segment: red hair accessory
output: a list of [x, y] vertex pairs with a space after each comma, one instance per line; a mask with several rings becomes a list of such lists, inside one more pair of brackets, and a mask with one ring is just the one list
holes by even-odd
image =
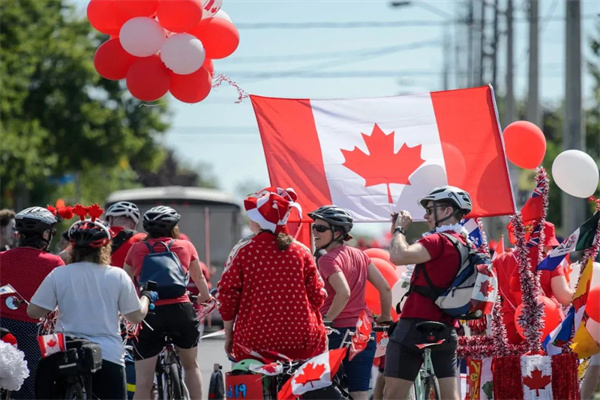
[[79, 217], [82, 222], [86, 217], [88, 213], [88, 208], [80, 204], [76, 204], [73, 208], [72, 212]]
[[90, 216], [92, 221], [94, 221], [98, 218], [104, 213], [104, 209], [103, 209], [97, 204], [92, 204], [91, 206], [87, 207], [87, 211]]

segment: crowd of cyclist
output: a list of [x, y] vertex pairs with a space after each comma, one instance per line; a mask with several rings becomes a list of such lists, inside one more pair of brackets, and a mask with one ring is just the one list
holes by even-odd
[[[126, 399], [124, 348], [120, 325], [121, 316], [133, 324], [146, 320], [133, 343], [136, 375], [136, 399], [150, 399], [157, 357], [168, 334], [178, 350], [190, 399], [200, 399], [202, 395], [201, 378], [198, 362], [199, 321], [187, 294], [171, 298], [159, 298], [155, 291], [141, 290], [139, 283], [145, 257], [150, 253], [168, 248], [175, 254], [198, 288], [198, 306], [212, 300], [197, 252], [192, 242], [181, 239], [178, 224], [181, 218], [177, 211], [167, 206], [153, 207], [143, 215], [144, 234], [134, 231], [141, 217], [137, 205], [127, 202], [119, 202], [106, 209], [103, 220], [95, 216], [82, 217], [69, 228], [66, 237], [68, 242], [59, 256], [47, 252], [56, 232], [57, 216], [46, 208], [32, 207], [15, 214], [2, 214], [2, 245], [10, 249], [0, 253], [0, 286], [10, 284], [30, 305], [12, 310], [1, 304], [0, 326], [12, 331], [25, 355], [31, 374], [14, 398], [50, 398], [52, 389], [51, 367], [46, 359], [41, 361], [37, 342], [38, 320], [59, 308], [56, 330], [100, 344], [102, 351], [102, 368], [93, 375], [93, 394], [102, 399]], [[288, 231], [287, 220], [293, 208], [302, 215], [294, 190], [270, 187], [249, 196], [244, 203], [252, 232], [232, 249], [218, 286], [218, 297], [225, 330], [225, 351], [233, 361], [251, 356], [251, 351], [268, 351], [284, 354], [293, 359], [307, 359], [342, 345], [346, 331], [352, 330], [363, 312], [380, 325], [391, 323], [392, 296], [387, 282], [365, 253], [346, 244], [352, 237], [353, 218], [346, 210], [332, 205], [322, 206], [310, 213], [315, 252], [293, 239]], [[392, 215], [390, 255], [393, 263], [400, 265], [415, 264], [426, 271], [436, 287], [448, 287], [460, 265], [460, 255], [442, 232], [452, 235], [464, 244], [468, 241], [459, 222], [472, 208], [469, 194], [458, 188], [448, 186], [434, 189], [419, 201], [430, 229], [419, 242], [409, 244], [405, 235], [413, 217], [406, 210]], [[400, 320], [391, 334], [386, 355], [383, 395], [386, 399], [405, 398], [421, 367], [423, 353], [414, 346], [421, 339], [415, 327], [417, 323], [426, 320], [444, 323], [443, 343], [432, 352], [432, 361], [440, 384], [441, 398], [459, 399], [456, 377], [457, 321], [440, 310], [432, 299], [412, 290], [403, 305]], [[373, 340], [355, 359], [342, 362], [352, 399], [368, 399], [375, 346]], [[380, 293], [382, 315], [372, 316], [365, 302], [367, 281]], [[424, 274], [407, 277], [415, 288], [426, 286]], [[18, 240], [16, 247], [4, 235], [16, 229]], [[327, 327], [332, 327], [335, 332], [327, 336]]]

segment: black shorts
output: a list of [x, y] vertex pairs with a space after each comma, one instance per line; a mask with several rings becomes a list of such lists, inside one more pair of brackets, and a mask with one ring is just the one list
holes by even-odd
[[[134, 349], [133, 354], [135, 360], [140, 360], [152, 357], [158, 355], [165, 345], [165, 336], [169, 336], [177, 347], [185, 349], [197, 347], [199, 339], [199, 323], [196, 312], [190, 302], [157, 306], [153, 311], [149, 311], [141, 327], [137, 342], [133, 341]], [[145, 325], [147, 323], [152, 329]]]
[[[400, 378], [413, 382], [416, 378], [423, 361], [423, 350], [419, 350], [415, 345], [420, 344], [425, 342], [420, 332], [416, 330], [416, 325], [424, 320], [416, 319], [401, 319], [391, 335], [386, 351], [386, 359], [384, 373], [386, 377]], [[443, 378], [454, 377], [456, 373], [457, 358], [456, 354], [458, 339], [455, 329], [447, 324], [445, 331], [440, 334], [440, 339], [445, 339], [444, 343], [430, 347], [431, 351], [431, 357], [435, 374], [439, 378]]]

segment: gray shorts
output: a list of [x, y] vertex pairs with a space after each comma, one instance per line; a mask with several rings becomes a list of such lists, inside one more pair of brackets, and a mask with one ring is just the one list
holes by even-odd
[[[384, 376], [403, 379], [413, 382], [416, 378], [423, 361], [423, 350], [418, 349], [415, 345], [425, 343], [420, 332], [416, 330], [416, 325], [424, 320], [416, 319], [400, 319], [391, 336], [386, 350]], [[438, 378], [443, 378], [454, 377], [456, 373], [457, 363], [457, 358], [456, 354], [458, 339], [456, 330], [448, 324], [446, 330], [440, 334], [440, 339], [445, 339], [444, 343], [430, 347], [431, 351], [431, 357], [435, 373]]]

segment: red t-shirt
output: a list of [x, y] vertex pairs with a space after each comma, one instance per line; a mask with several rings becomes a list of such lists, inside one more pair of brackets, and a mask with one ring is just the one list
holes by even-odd
[[[133, 245], [138, 242], [143, 240], [147, 235], [143, 233], [134, 233], [127, 241], [123, 242], [117, 250], [112, 254], [111, 259], [111, 265], [123, 268], [125, 261], [126, 256]], [[111, 230], [114, 232], [115, 236], [125, 229], [121, 227], [111, 227]]]
[[326, 333], [319, 311], [324, 299], [323, 284], [312, 255], [306, 247], [296, 242], [292, 243], [286, 250], [279, 250], [274, 235], [268, 232], [262, 232], [251, 238], [239, 242], [230, 253], [226, 266], [218, 286], [218, 298], [221, 302], [220, 313], [225, 321], [235, 320], [233, 343], [234, 357], [238, 360], [248, 356], [248, 350], [259, 351], [273, 351], [281, 353], [293, 359], [306, 359], [322, 353], [326, 350]]
[[[429, 287], [423, 273], [417, 271], [424, 267], [434, 286], [441, 288], [446, 288], [450, 286], [460, 267], [460, 255], [452, 243], [442, 235], [438, 233], [434, 233], [423, 238], [418, 242], [426, 249], [432, 259], [424, 264], [417, 265], [411, 279], [411, 285]], [[453, 326], [456, 319], [445, 313], [436, 305], [434, 300], [413, 291], [407, 298], [402, 308], [401, 319], [421, 319], [446, 323]], [[462, 244], [466, 244], [464, 237], [452, 231], [447, 231], [451, 234], [458, 238]]]
[[[59, 256], [37, 249], [29, 247], [19, 247], [0, 253], [0, 287], [9, 284], [22, 296], [29, 302], [46, 276], [56, 267], [65, 265], [63, 261]], [[0, 317], [27, 322], [38, 322], [28, 317], [26, 304], [22, 304], [17, 310], [12, 310], [5, 306], [5, 295], [0, 302]]]
[[331, 285], [328, 280], [331, 275], [338, 272], [342, 272], [347, 282], [350, 289], [350, 297], [346, 305], [342, 311], [333, 322], [333, 326], [342, 328], [355, 327], [359, 317], [364, 309], [371, 318], [370, 312], [366, 304], [365, 297], [368, 269], [370, 263], [370, 259], [364, 252], [352, 247], [343, 245], [335, 248], [318, 259], [319, 271], [325, 282], [325, 288], [328, 294], [324, 304], [321, 310], [322, 315], [326, 314], [331, 306], [336, 292]]
[[[154, 239], [148, 239], [147, 241], [151, 246], [160, 241], [168, 244], [172, 239], [171, 251], [177, 254], [186, 274], [192, 261], [199, 259], [197, 251], [191, 242], [183, 240], [165, 237]], [[150, 252], [144, 241], [133, 244], [126, 257], [125, 263], [133, 268], [134, 275], [137, 279], [140, 274], [142, 265], [145, 257]], [[155, 304], [156, 306], [179, 303], [190, 302], [189, 298], [187, 294], [173, 299], [158, 300]], [[165, 246], [158, 245], [154, 247], [154, 252], [162, 252], [166, 250]]]

